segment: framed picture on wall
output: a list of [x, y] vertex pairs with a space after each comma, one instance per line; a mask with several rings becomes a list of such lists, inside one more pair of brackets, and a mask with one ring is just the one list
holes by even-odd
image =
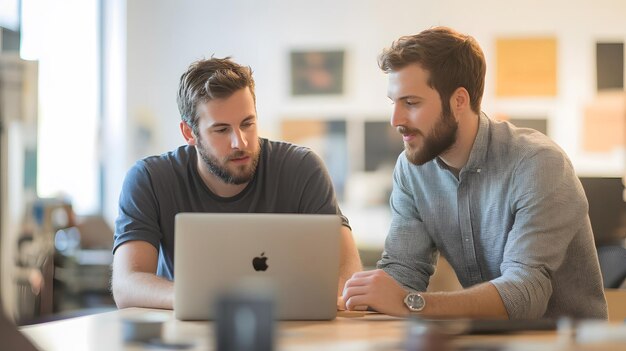
[[496, 96], [501, 98], [522, 97], [553, 97], [557, 95], [557, 39], [553, 37], [538, 37], [516, 38], [497, 38], [496, 43]]
[[612, 43], [596, 43], [596, 62], [597, 84], [597, 91], [599, 92], [609, 90], [623, 90], [624, 86], [624, 42], [614, 42]]
[[296, 96], [319, 95], [339, 95], [344, 93], [344, 50], [336, 50], [334, 51], [292, 51], [290, 55], [291, 63], [291, 95]]

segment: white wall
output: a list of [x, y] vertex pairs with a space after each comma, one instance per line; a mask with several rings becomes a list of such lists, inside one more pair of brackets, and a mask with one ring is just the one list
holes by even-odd
[[[381, 50], [401, 35], [413, 34], [434, 25], [447, 25], [474, 36], [482, 46], [488, 62], [487, 82], [483, 108], [489, 114], [543, 114], [549, 117], [552, 137], [566, 150], [580, 174], [622, 175], [624, 171], [624, 150], [608, 155], [589, 155], [581, 150], [582, 107], [592, 99], [595, 93], [595, 43], [599, 40], [626, 41], [626, 2], [618, 0], [531, 0], [520, 2], [485, 0], [474, 2], [455, 0], [424, 1], [406, 0], [324, 0], [307, 2], [288, 0], [175, 1], [131, 0], [127, 2], [126, 88], [128, 138], [125, 163], [127, 167], [139, 157], [169, 150], [183, 143], [178, 127], [179, 117], [175, 99], [178, 79], [190, 62], [203, 57], [232, 55], [238, 62], [252, 66], [255, 73], [260, 126], [265, 136], [276, 137], [280, 118], [287, 116], [305, 116], [344, 115], [348, 118], [371, 118], [388, 116], [391, 109], [386, 96], [386, 78], [377, 67], [376, 59]], [[554, 35], [558, 40], [558, 96], [548, 99], [495, 99], [494, 94], [494, 45], [496, 36]], [[289, 51], [297, 48], [328, 49], [345, 49], [347, 54], [347, 92], [343, 97], [294, 99], [289, 96]], [[106, 203], [109, 216], [115, 213], [117, 194]], [[124, 174], [108, 174], [109, 183], [117, 184]], [[151, 138], [146, 138], [136, 131], [142, 126], [152, 131]]]

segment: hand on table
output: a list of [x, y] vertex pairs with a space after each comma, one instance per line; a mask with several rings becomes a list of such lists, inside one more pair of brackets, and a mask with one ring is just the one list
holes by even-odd
[[382, 313], [397, 316], [408, 316], [409, 312], [403, 301], [408, 292], [393, 278], [383, 270], [376, 270], [355, 273], [350, 279], [346, 281], [343, 292], [342, 299], [338, 299], [338, 307], [345, 307], [346, 310], [366, 310], [368, 307]]

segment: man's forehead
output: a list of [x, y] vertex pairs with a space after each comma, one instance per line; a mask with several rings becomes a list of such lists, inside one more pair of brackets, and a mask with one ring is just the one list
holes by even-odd
[[392, 99], [397, 99], [408, 96], [417, 96], [431, 88], [428, 84], [429, 72], [417, 64], [412, 64], [395, 71], [391, 71], [388, 75], [388, 96]]
[[197, 114], [199, 118], [211, 124], [230, 124], [235, 125], [239, 124], [243, 121], [252, 118], [256, 118], [256, 109], [254, 101], [249, 91], [239, 91], [226, 98], [215, 99], [198, 104], [197, 109]]

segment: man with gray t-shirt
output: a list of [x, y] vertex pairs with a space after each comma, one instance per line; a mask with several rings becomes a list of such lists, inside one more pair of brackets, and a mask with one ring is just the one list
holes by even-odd
[[179, 126], [187, 144], [165, 154], [141, 159], [128, 172], [121, 192], [115, 233], [112, 290], [118, 307], [138, 307], [173, 308], [174, 253], [174, 217], [181, 212], [262, 213], [291, 213], [336, 214], [342, 218], [340, 273], [339, 292], [351, 274], [361, 269], [360, 259], [354, 243], [348, 221], [339, 209], [330, 178], [320, 158], [309, 149], [283, 142], [272, 141], [258, 137], [254, 83], [250, 68], [239, 65], [229, 59], [213, 58], [194, 62], [181, 77], [178, 95], [178, 104], [182, 119]]

